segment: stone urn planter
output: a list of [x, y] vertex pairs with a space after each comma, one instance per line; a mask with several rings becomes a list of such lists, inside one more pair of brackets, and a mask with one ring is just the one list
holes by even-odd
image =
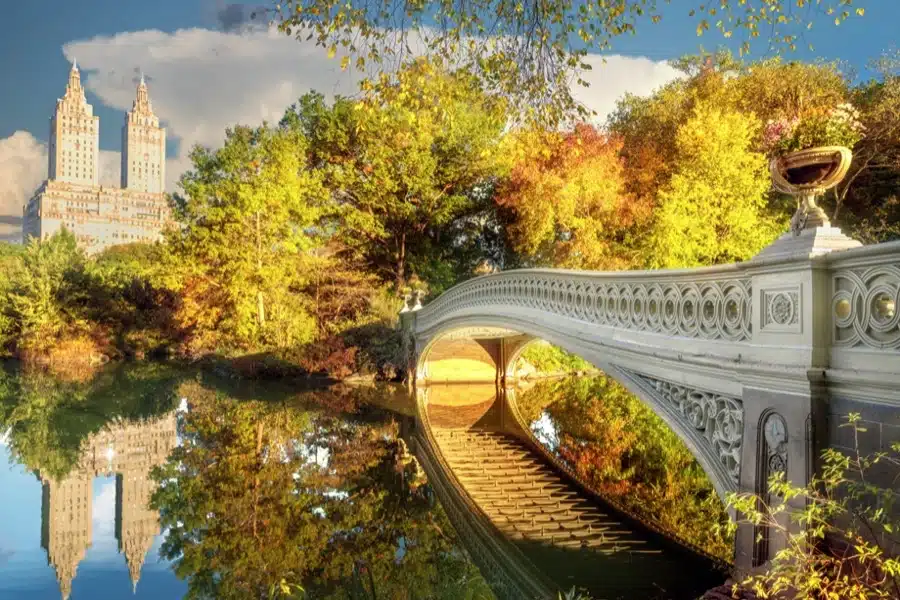
[[804, 229], [830, 225], [829, 219], [823, 210], [816, 205], [816, 197], [838, 184], [847, 175], [852, 159], [852, 150], [842, 146], [823, 146], [796, 151], [773, 158], [770, 162], [770, 169], [775, 189], [781, 192], [797, 198], [797, 210], [791, 220], [791, 231], [798, 236]]

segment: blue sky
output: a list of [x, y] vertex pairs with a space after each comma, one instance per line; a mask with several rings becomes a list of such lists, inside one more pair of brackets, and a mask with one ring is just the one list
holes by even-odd
[[[177, 177], [189, 164], [185, 156], [192, 144], [216, 145], [222, 141], [225, 127], [236, 123], [251, 124], [276, 119], [291, 102], [313, 87], [327, 94], [355, 90], [354, 75], [339, 72], [336, 60], [328, 60], [321, 50], [264, 30], [244, 31], [235, 28], [241, 14], [248, 15], [254, 2], [237, 7], [222, 0], [78, 0], [7, 2], [0, 23], [0, 212], [0, 238], [9, 233], [30, 193], [46, 176], [46, 149], [50, 114], [57, 98], [63, 94], [71, 57], [78, 58], [89, 99], [101, 120], [101, 180], [117, 182], [122, 118], [134, 95], [134, 79], [141, 68], [148, 73], [151, 99], [169, 134], [169, 191], [174, 191]], [[697, 22], [687, 15], [689, 0], [678, 0], [667, 7], [662, 24], [647, 24], [635, 35], [616, 39], [614, 52], [630, 58], [614, 57], [591, 74], [592, 88], [578, 92], [580, 99], [603, 115], [623, 92], [648, 93], [675, 75], [662, 61], [725, 42], [715, 31], [698, 38], [694, 32]], [[814, 54], [804, 49], [794, 54], [797, 59], [842, 59], [863, 72], [867, 61], [893, 46], [896, 39], [896, 23], [900, 21], [900, 0], [856, 0], [867, 11], [865, 17], [852, 19], [838, 28], [822, 19], [807, 37], [815, 46]]]

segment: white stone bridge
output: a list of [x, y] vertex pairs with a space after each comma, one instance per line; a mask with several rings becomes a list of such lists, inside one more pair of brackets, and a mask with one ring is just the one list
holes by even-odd
[[[530, 341], [544, 339], [589, 361], [641, 398], [685, 441], [722, 496], [734, 490], [765, 494], [768, 477], [776, 470], [786, 471], [788, 479], [800, 485], [810, 480], [823, 447], [849, 447], [847, 428], [838, 428], [846, 413], [860, 412], [867, 426], [863, 450], [874, 451], [900, 439], [900, 242], [863, 247], [827, 225], [787, 234], [748, 263], [670, 271], [592, 272], [553, 270], [519, 270], [478, 277], [456, 286], [420, 310], [407, 312], [403, 321], [410, 338], [416, 384], [513, 379], [516, 360]], [[739, 530], [735, 560], [742, 569], [767, 561], [781, 543], [776, 538], [755, 544], [756, 532], [746, 527]]]

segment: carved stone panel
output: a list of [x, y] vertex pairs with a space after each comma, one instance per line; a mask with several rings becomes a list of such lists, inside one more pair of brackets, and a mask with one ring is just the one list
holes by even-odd
[[880, 265], [868, 268], [838, 270], [833, 276], [832, 317], [834, 325], [834, 342], [835, 346], [852, 347], [862, 346], [882, 350], [900, 350], [900, 275], [900, 265]]
[[703, 442], [705, 453], [714, 459], [732, 487], [736, 487], [739, 481], [741, 468], [741, 450], [743, 435], [743, 405], [741, 399], [723, 395], [710, 391], [697, 389], [650, 377], [620, 368], [624, 372], [658, 400], [684, 427], [687, 432], [695, 431]]
[[800, 285], [795, 286], [761, 290], [762, 305], [759, 310], [762, 317], [762, 332], [792, 332], [799, 333], [801, 329], [801, 316], [802, 307]]
[[[772, 476], [778, 473], [782, 473], [786, 479], [788, 466], [788, 436], [786, 420], [779, 414], [774, 412], [767, 412], [762, 418], [757, 451], [758, 459], [756, 489], [757, 496], [769, 507], [775, 506], [778, 499], [771, 491], [769, 483]], [[764, 523], [755, 527], [755, 539], [757, 540], [754, 551], [754, 565], [761, 565], [772, 558], [772, 531]]]
[[776, 473], [786, 473], [787, 469], [787, 428], [783, 417], [775, 413], [771, 413], [767, 417], [763, 426], [763, 430], [766, 447], [765, 450], [765, 465], [767, 471], [764, 484], [767, 487], [767, 482], [770, 477]]

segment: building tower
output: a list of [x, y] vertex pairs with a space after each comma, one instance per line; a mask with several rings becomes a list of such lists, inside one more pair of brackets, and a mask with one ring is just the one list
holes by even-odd
[[123, 130], [121, 182], [121, 188], [153, 193], [163, 193], [165, 178], [165, 153], [166, 137], [165, 130], [159, 127], [159, 119], [153, 112], [146, 83], [142, 74], [132, 110], [127, 113]]
[[116, 475], [116, 510], [115, 531], [119, 552], [124, 554], [134, 590], [136, 590], [146, 556], [153, 543], [155, 537], [160, 533], [158, 512], [150, 508], [150, 500], [155, 488], [154, 482], [149, 479], [148, 468], [143, 467], [135, 469], [130, 469]]
[[91, 186], [99, 185], [99, 117], [93, 115], [92, 106], [87, 103], [78, 68], [77, 62], [73, 61], [65, 94], [62, 98], [58, 99], [55, 113], [51, 118], [49, 158], [49, 180]]
[[41, 544], [47, 553], [48, 563], [55, 568], [62, 599], [67, 600], [71, 592], [71, 587], [78, 565], [91, 545], [92, 527], [92, 506], [91, 475], [79, 470], [60, 481], [49, 479], [43, 479]]

